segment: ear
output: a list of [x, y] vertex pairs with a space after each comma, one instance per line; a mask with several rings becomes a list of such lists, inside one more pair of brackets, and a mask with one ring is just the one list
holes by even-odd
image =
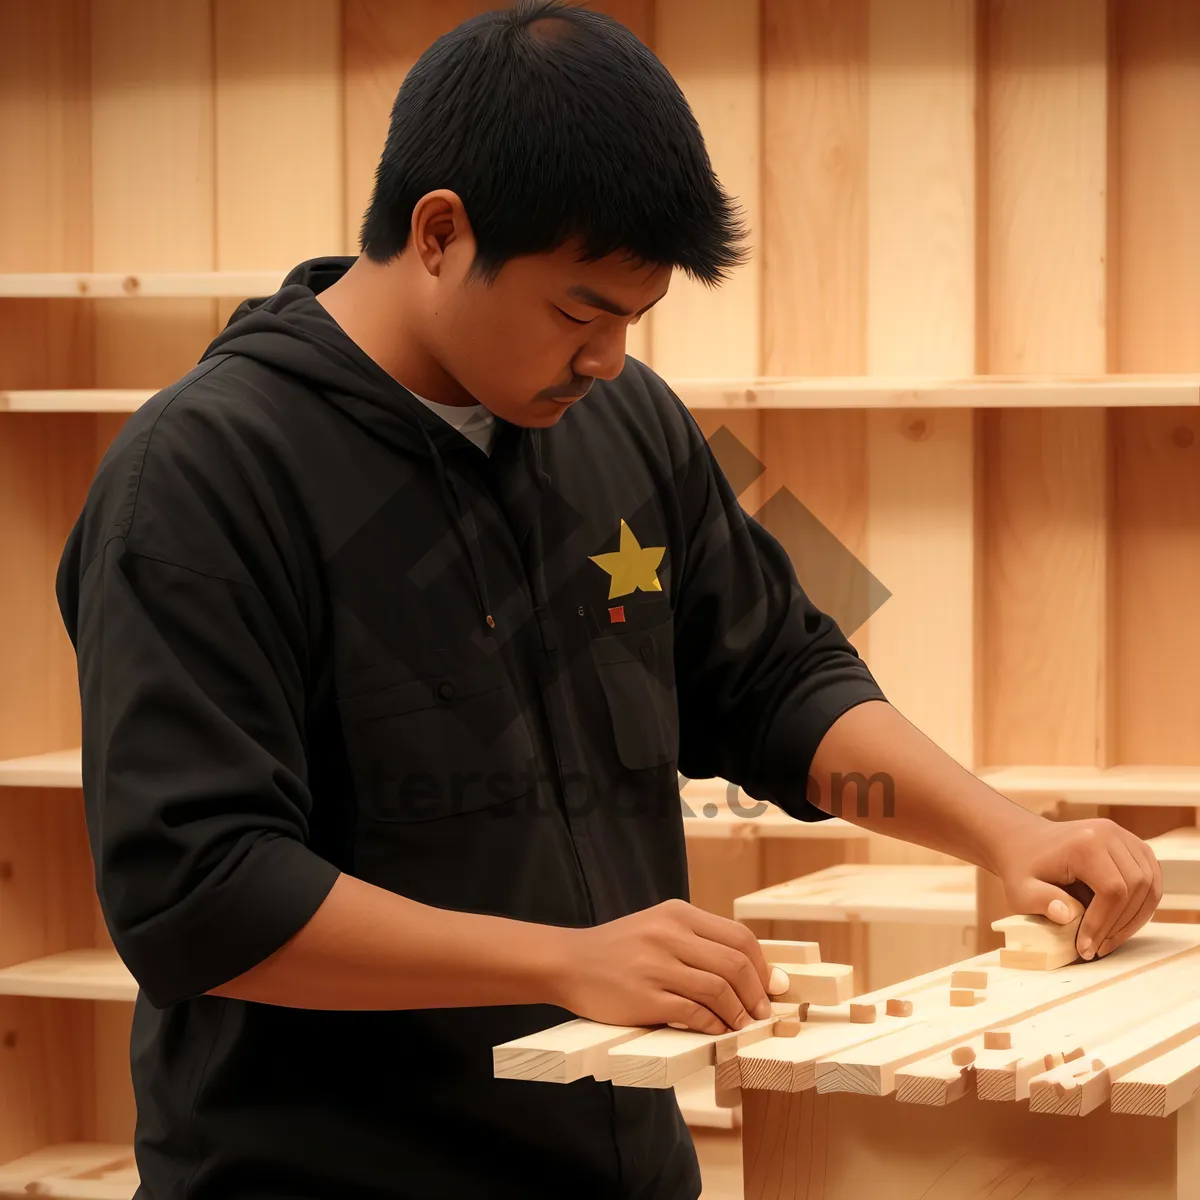
[[440, 276], [462, 258], [462, 272], [474, 260], [475, 246], [472, 230], [461, 198], [454, 192], [444, 188], [427, 193], [418, 201], [413, 210], [410, 234], [417, 256], [431, 275]]

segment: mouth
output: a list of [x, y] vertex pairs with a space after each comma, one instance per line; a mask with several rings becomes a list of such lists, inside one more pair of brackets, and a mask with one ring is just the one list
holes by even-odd
[[590, 384], [580, 391], [573, 392], [568, 394], [552, 394], [546, 398], [557, 404], [564, 405], [569, 405], [581, 399], [588, 394], [591, 388]]

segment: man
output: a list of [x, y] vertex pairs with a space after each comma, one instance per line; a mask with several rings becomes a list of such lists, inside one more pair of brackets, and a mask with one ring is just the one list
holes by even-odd
[[589, 11], [528, 2], [467, 22], [429, 48], [400, 87], [358, 258], [302, 263], [274, 297], [242, 305], [193, 370], [135, 413], [106, 455], [61, 561], [57, 596], [80, 663], [87, 820], [103, 911], [117, 949], [140, 984], [131, 1048], [143, 1200], [621, 1197], [694, 1200], [700, 1188], [694, 1151], [671, 1092], [584, 1081], [562, 1086], [492, 1079], [491, 1047], [577, 1014], [609, 1023], [671, 1023], [715, 1033], [766, 1013], [766, 963], [745, 927], [689, 906], [677, 776], [724, 778], [808, 821], [829, 815], [834, 771], [891, 774], [895, 815], [849, 818], [993, 869], [1018, 910], [1065, 917], [1063, 885], [1079, 880], [1094, 890], [1079, 949], [1104, 955], [1147, 920], [1162, 890], [1153, 856], [1139, 840], [1104, 820], [1055, 825], [1016, 808], [959, 767], [893, 710], [835, 624], [807, 600], [780, 545], [742, 511], [691, 416], [653, 372], [624, 355], [627, 328], [664, 296], [675, 268], [713, 284], [743, 258], [742, 231], [680, 92], [655, 58], [622, 27]]

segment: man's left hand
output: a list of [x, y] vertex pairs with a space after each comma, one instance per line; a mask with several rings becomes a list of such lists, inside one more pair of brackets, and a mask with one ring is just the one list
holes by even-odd
[[1103, 957], [1129, 938], [1151, 918], [1162, 896], [1161, 868], [1152, 850], [1143, 840], [1107, 818], [1069, 821], [1045, 821], [1012, 838], [1001, 852], [996, 872], [1005, 888], [1009, 904], [1019, 913], [1042, 914], [1062, 924], [1078, 916], [1078, 906], [1064, 887], [1082, 882], [1094, 895], [1079, 926], [1076, 943], [1081, 958]]

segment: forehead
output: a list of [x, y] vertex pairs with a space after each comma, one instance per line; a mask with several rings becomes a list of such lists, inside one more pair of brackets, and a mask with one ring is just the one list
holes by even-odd
[[639, 262], [622, 253], [616, 253], [596, 261], [581, 261], [580, 248], [573, 243], [526, 260], [531, 271], [542, 283], [565, 292], [572, 288], [586, 288], [620, 301], [634, 312], [666, 291], [672, 272], [670, 265]]

